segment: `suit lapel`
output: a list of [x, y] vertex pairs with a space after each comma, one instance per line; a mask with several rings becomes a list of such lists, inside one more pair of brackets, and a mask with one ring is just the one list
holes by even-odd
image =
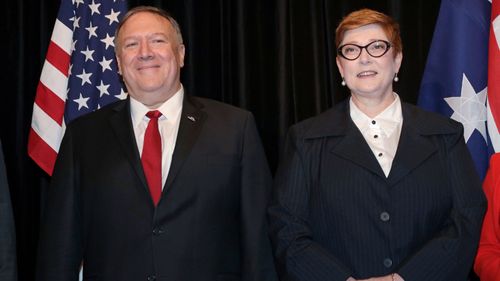
[[398, 147], [388, 180], [390, 185], [394, 185], [433, 154], [437, 151], [437, 147], [426, 137], [422, 135], [417, 128], [418, 123], [426, 124], [425, 120], [420, 119], [410, 112], [409, 108], [403, 103], [403, 123], [401, 135], [399, 142]]
[[[190, 153], [192, 148], [198, 137], [205, 120], [206, 114], [201, 110], [202, 105], [185, 96], [178, 134], [170, 168], [168, 176], [162, 193], [162, 197], [171, 190], [172, 185], [184, 162]], [[116, 105], [115, 113], [110, 119], [110, 125], [116, 136], [117, 140], [134, 171], [141, 181], [143, 185], [143, 189], [147, 194], [150, 199], [149, 190], [142, 166], [134, 135], [130, 113], [130, 103], [128, 99]]]
[[[447, 133], [441, 128], [432, 128], [433, 124], [429, 124], [424, 116], [420, 114], [418, 109], [402, 102], [403, 124], [397, 151], [390, 172], [389, 177], [387, 178], [373, 153], [359, 130], [351, 119], [349, 113], [349, 106], [348, 99], [342, 103], [338, 104], [335, 108], [318, 117], [318, 126], [311, 128], [306, 138], [321, 138], [326, 137], [337, 138], [338, 142], [333, 140], [331, 152], [366, 169], [387, 180], [390, 185], [394, 185], [438, 150], [437, 148], [426, 136], [438, 133]], [[331, 124], [329, 127], [323, 124]]]
[[206, 113], [201, 110], [202, 105], [197, 103], [192, 99], [185, 95], [178, 134], [169, 172], [164, 188], [164, 192], [162, 192], [162, 198], [166, 193], [170, 193], [174, 182], [176, 178], [198, 137], [205, 121]]
[[344, 138], [333, 148], [332, 152], [345, 159], [351, 161], [360, 166], [385, 179], [385, 175], [379, 164], [365, 140], [361, 133], [355, 126], [351, 121], [348, 131]]
[[116, 113], [110, 119], [110, 125], [117, 137], [117, 141], [120, 145], [123, 151], [131, 165], [134, 171], [143, 184], [144, 190], [148, 192], [149, 196], [149, 191], [142, 166], [139, 153], [137, 148], [137, 144], [134, 135], [131, 118], [130, 109], [130, 103], [128, 99], [118, 105], [115, 109]]
[[[349, 113], [349, 104], [347, 100], [339, 104], [332, 110], [331, 110], [322, 116], [323, 120], [319, 121], [320, 126], [312, 130], [308, 133], [312, 137], [334, 137], [339, 139], [331, 150], [331, 152], [342, 158], [352, 162], [364, 168], [381, 177], [386, 178], [379, 164], [358, 128], [351, 119]], [[331, 126], [325, 127], [324, 124], [331, 124]]]

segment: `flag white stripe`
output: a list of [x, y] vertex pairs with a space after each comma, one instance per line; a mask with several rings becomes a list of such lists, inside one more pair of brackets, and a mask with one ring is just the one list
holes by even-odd
[[60, 21], [56, 20], [54, 27], [53, 33], [52, 34], [51, 41], [55, 43], [69, 55], [71, 54], [72, 41], [73, 31], [65, 25]]
[[497, 46], [500, 50], [500, 15], [496, 17], [494, 21], [492, 21], [492, 27], [495, 38], [496, 38]]
[[54, 151], [58, 152], [60, 144], [61, 139], [64, 132], [64, 128], [62, 127], [48, 115], [35, 103], [33, 107], [32, 128]]
[[43, 84], [58, 96], [63, 102], [66, 101], [67, 94], [67, 90], [68, 78], [61, 72], [49, 62], [46, 60], [43, 67], [41, 75], [40, 80]]

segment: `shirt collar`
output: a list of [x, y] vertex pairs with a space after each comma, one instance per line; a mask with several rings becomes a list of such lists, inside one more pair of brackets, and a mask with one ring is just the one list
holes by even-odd
[[[181, 87], [175, 94], [156, 109], [162, 113], [162, 117], [159, 119], [170, 119], [177, 115], [179, 115], [182, 110], [183, 99], [184, 95], [184, 90], [182, 84]], [[152, 110], [147, 107], [143, 104], [137, 100], [130, 96], [130, 103], [131, 113], [132, 119], [134, 126], [138, 124], [144, 120], [146, 113]]]
[[[374, 118], [370, 118], [359, 109], [352, 100], [352, 97], [349, 101], [350, 107], [350, 115], [353, 121], [362, 133], [367, 130], [371, 127], [375, 126], [381, 129], [386, 136], [391, 136], [402, 122], [403, 121], [402, 110], [401, 102], [399, 96], [395, 93], [393, 93], [395, 99], [392, 103]], [[372, 125], [372, 121], [375, 121], [376, 123]]]

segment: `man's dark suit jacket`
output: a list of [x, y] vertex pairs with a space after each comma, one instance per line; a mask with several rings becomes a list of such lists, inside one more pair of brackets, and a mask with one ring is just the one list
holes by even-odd
[[362, 135], [350, 118], [348, 102], [344, 103], [314, 118], [305, 121], [291, 128], [275, 181], [275, 193], [272, 205], [269, 210], [273, 244], [281, 280], [321, 281], [326, 280], [345, 281], [350, 275], [358, 280], [397, 272], [407, 281], [465, 281], [470, 270], [475, 254], [485, 207], [485, 201], [480, 182], [463, 138], [463, 126], [459, 123], [422, 110], [402, 102], [403, 122], [398, 148], [389, 176], [385, 176], [379, 164]]
[[11, 203], [11, 199], [9, 190], [4, 161], [2, 146], [0, 141], [0, 281], [13, 281], [17, 280], [16, 244], [15, 227]]
[[276, 275], [273, 264], [270, 242], [267, 235], [266, 214], [271, 182], [270, 173], [252, 115], [248, 112], [207, 99], [185, 97], [178, 135], [169, 174], [159, 204], [155, 209], [148, 190], [132, 127], [129, 100], [121, 101], [76, 120], [68, 126], [60, 150], [51, 184], [41, 232], [37, 271], [37, 281], [76, 281], [80, 265], [83, 259], [84, 280], [117, 281], [129, 281], [234, 280], [275, 280]]

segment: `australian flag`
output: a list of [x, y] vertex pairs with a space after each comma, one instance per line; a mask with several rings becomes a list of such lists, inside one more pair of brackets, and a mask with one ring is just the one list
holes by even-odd
[[433, 37], [421, 86], [418, 104], [424, 109], [440, 113], [462, 123], [464, 127], [464, 137], [476, 166], [479, 175], [484, 178], [488, 165], [489, 157], [493, 151], [487, 127], [488, 69], [488, 44], [490, 29], [491, 1], [485, 0], [442, 0], [441, 6]]

